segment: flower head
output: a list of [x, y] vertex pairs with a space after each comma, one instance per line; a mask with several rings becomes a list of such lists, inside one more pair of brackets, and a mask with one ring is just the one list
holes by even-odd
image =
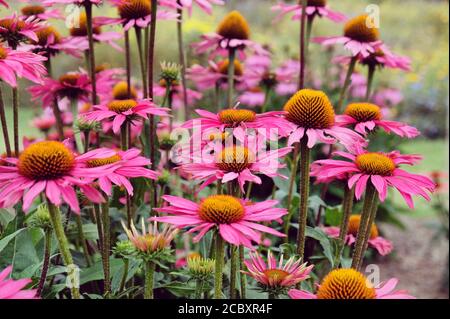
[[34, 299], [39, 297], [36, 294], [36, 289], [22, 289], [32, 282], [32, 280], [27, 278], [17, 280], [11, 279], [6, 279], [12, 271], [12, 266], [9, 266], [0, 272], [0, 299]]
[[[345, 21], [346, 17], [344, 14], [331, 10], [328, 5], [326, 0], [308, 0], [307, 5], [305, 9], [306, 14], [310, 20], [316, 17], [322, 18], [323, 17], [328, 19], [334, 22], [339, 23]], [[274, 11], [281, 11], [274, 20], [278, 22], [281, 18], [290, 13], [293, 12], [292, 20], [297, 20], [301, 19], [303, 9], [301, 4], [288, 4], [281, 2], [271, 8]]]
[[374, 287], [366, 278], [363, 274], [353, 269], [335, 269], [326, 276], [318, 287], [316, 294], [313, 294], [307, 291], [294, 289], [290, 290], [288, 294], [293, 299], [414, 299], [414, 297], [410, 295], [405, 291], [393, 291], [398, 282], [398, 280], [394, 278], [390, 279], [386, 282]]
[[272, 292], [277, 294], [284, 293], [290, 288], [294, 286], [300, 282], [309, 278], [309, 275], [314, 265], [307, 266], [307, 263], [301, 264], [301, 259], [296, 259], [292, 257], [284, 263], [282, 254], [278, 263], [270, 250], [267, 256], [267, 265], [258, 252], [251, 255], [251, 259], [244, 262], [248, 270], [242, 272], [254, 278], [259, 284], [264, 291]]
[[29, 146], [20, 154], [19, 158], [6, 158], [2, 161], [8, 165], [0, 166], [0, 207], [11, 207], [23, 198], [23, 210], [28, 212], [34, 199], [42, 193], [45, 194], [49, 201], [57, 206], [61, 205], [64, 200], [75, 212], [79, 212], [80, 209], [74, 187], [79, 187], [84, 194], [93, 202], [99, 203], [103, 201], [101, 194], [86, 181], [81, 179], [90, 177], [94, 178], [106, 172], [95, 168], [85, 168], [81, 167], [79, 157], [74, 154], [65, 144], [54, 141], [35, 142]]
[[[370, 247], [372, 247], [377, 250], [379, 254], [383, 256], [387, 255], [392, 252], [393, 248], [392, 242], [386, 239], [379, 235], [378, 229], [375, 223], [373, 223], [370, 231], [370, 235], [368, 243]], [[345, 243], [349, 246], [356, 242], [356, 239], [360, 224], [361, 215], [355, 214], [350, 216], [348, 224], [348, 228], [347, 233], [345, 237]], [[339, 237], [339, 227], [325, 227], [324, 230], [329, 236], [335, 238]]]
[[106, 173], [98, 178], [98, 183], [101, 190], [109, 196], [112, 196], [112, 184], [116, 185], [120, 187], [125, 187], [129, 195], [133, 196], [133, 187], [129, 179], [139, 177], [143, 177], [156, 180], [159, 174], [152, 170], [146, 168], [146, 166], [151, 165], [150, 160], [140, 155], [141, 151], [137, 149], [131, 149], [124, 151], [117, 151], [110, 149], [103, 148], [90, 151], [78, 157], [82, 167], [104, 169]]
[[344, 35], [335, 37], [319, 37], [312, 39], [312, 41], [327, 46], [338, 43], [342, 43], [346, 49], [350, 50], [353, 56], [361, 55], [364, 58], [368, 57], [370, 54], [375, 52], [382, 43], [379, 39], [379, 29], [369, 16], [364, 14], [350, 19], [344, 24]]
[[404, 123], [393, 121], [383, 120], [383, 115], [380, 107], [372, 103], [360, 102], [348, 104], [343, 115], [336, 116], [336, 122], [341, 125], [354, 125], [354, 129], [361, 134], [365, 135], [367, 134], [366, 130], [371, 131], [378, 127], [389, 133], [391, 132], [402, 137], [414, 138], [421, 133], [415, 128]]
[[146, 259], [150, 259], [159, 258], [167, 254], [167, 250], [178, 231], [178, 230], [170, 226], [166, 225], [162, 231], [158, 231], [158, 224], [155, 222], [149, 225], [148, 226], [148, 230], [143, 219], [141, 219], [141, 232], [138, 231], [132, 222], [129, 229], [122, 220], [121, 223], [130, 241], [139, 253], [139, 255]]
[[31, 39], [31, 40], [36, 41], [38, 40], [36, 32], [43, 27], [43, 22], [33, 17], [22, 18], [15, 13], [13, 15], [0, 19], [0, 40], [8, 43], [11, 48], [17, 48], [21, 44], [26, 42]]
[[356, 145], [366, 145], [364, 139], [358, 134], [346, 128], [336, 125], [335, 120], [335, 114], [334, 109], [325, 93], [316, 90], [306, 89], [302, 89], [292, 96], [284, 106], [285, 115], [286, 119], [293, 123], [296, 127], [293, 133], [289, 136], [288, 145], [291, 145], [305, 136], [308, 138], [308, 147], [312, 148], [318, 141], [329, 144], [333, 144], [338, 141], [348, 148], [352, 148]]
[[44, 67], [43, 62], [46, 58], [30, 52], [26, 52], [15, 50], [5, 47], [0, 44], [0, 80], [4, 81], [13, 87], [17, 87], [17, 77], [21, 78], [25, 78], [33, 82], [38, 83], [42, 82], [42, 77], [47, 74], [46, 68]]
[[286, 209], [272, 207], [279, 203], [274, 200], [269, 200], [264, 202], [252, 204], [246, 204], [241, 200], [232, 196], [226, 195], [214, 195], [203, 199], [199, 204], [179, 197], [164, 195], [163, 199], [171, 205], [156, 209], [159, 213], [167, 213], [172, 215], [150, 218], [154, 220], [175, 225], [180, 228], [188, 227], [192, 227], [187, 233], [198, 232], [194, 239], [196, 243], [210, 230], [214, 227], [218, 228], [220, 234], [224, 240], [236, 246], [243, 245], [249, 248], [253, 249], [251, 242], [260, 243], [262, 238], [258, 231], [265, 232], [277, 236], [283, 237], [283, 234], [271, 228], [257, 223], [265, 221], [268, 222], [279, 218], [287, 213]]
[[198, 257], [196, 258], [187, 258], [187, 266], [189, 274], [191, 275], [193, 279], [198, 280], [207, 280], [214, 274], [215, 264], [215, 260], [207, 258]]
[[384, 202], [387, 196], [387, 191], [388, 187], [392, 187], [398, 190], [410, 208], [414, 207], [412, 199], [412, 195], [419, 195], [427, 200], [431, 200], [427, 192], [433, 192], [435, 188], [435, 184], [427, 177], [421, 175], [409, 173], [399, 168], [400, 165], [405, 164], [412, 165], [420, 159], [420, 156], [414, 155], [402, 155], [396, 151], [388, 153], [376, 152], [370, 152], [357, 148], [354, 154], [343, 152], [335, 152], [335, 155], [343, 157], [348, 160], [340, 160], [332, 159], [314, 161], [313, 166], [314, 175], [320, 180], [328, 180], [331, 178], [341, 178], [344, 173], [348, 182], [348, 188], [355, 186], [355, 195], [357, 199], [360, 199], [368, 183], [370, 183], [376, 188], [380, 201]]

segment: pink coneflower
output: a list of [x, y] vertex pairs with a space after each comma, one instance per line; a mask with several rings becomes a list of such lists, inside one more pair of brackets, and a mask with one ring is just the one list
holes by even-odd
[[249, 271], [242, 271], [249, 276], [253, 277], [264, 290], [275, 296], [281, 293], [285, 293], [288, 289], [309, 278], [309, 274], [314, 266], [313, 265], [307, 266], [307, 263], [301, 264], [301, 259], [296, 260], [294, 256], [284, 262], [282, 253], [278, 264], [270, 249], [267, 255], [267, 265], [258, 252], [250, 255], [251, 259], [243, 261]]
[[284, 167], [284, 164], [279, 163], [279, 159], [290, 153], [293, 148], [289, 147], [268, 151], [264, 151], [264, 153], [260, 154], [244, 146], [231, 146], [222, 148], [222, 142], [216, 145], [220, 149], [216, 151], [215, 160], [211, 162], [198, 163], [195, 159], [193, 163], [182, 164], [180, 168], [187, 173], [192, 175], [192, 179], [197, 180], [205, 180], [200, 189], [218, 180], [225, 183], [236, 180], [244, 193], [244, 186], [245, 182], [252, 182], [257, 184], [261, 184], [261, 179], [254, 174], [263, 174], [270, 177], [281, 177], [286, 179], [288, 178], [277, 173], [278, 169]]
[[[360, 64], [368, 66], [373, 68], [378, 67], [385, 67], [393, 69], [400, 69], [406, 71], [411, 71], [411, 61], [408, 57], [396, 55], [390, 51], [388, 47], [384, 44], [380, 44], [375, 51], [370, 53], [368, 56], [358, 55], [358, 61]], [[347, 56], [338, 56], [333, 59], [333, 62], [341, 63], [346, 64], [350, 63], [351, 57]]]
[[[94, 41], [107, 44], [119, 51], [124, 51], [115, 41], [122, 38], [124, 34], [117, 32], [112, 31], [106, 32], [102, 32], [102, 26], [110, 23], [102, 17], [94, 17], [92, 22], [93, 30], [92, 29]], [[70, 32], [71, 36], [81, 41], [83, 40], [87, 42], [88, 41], [87, 22], [87, 17], [85, 12], [81, 12], [78, 17], [76, 25], [70, 28]], [[87, 48], [83, 48], [83, 50], [87, 50]]]
[[388, 153], [374, 152], [369, 152], [357, 147], [355, 154], [343, 152], [334, 153], [351, 161], [338, 160], [332, 159], [315, 161], [314, 164], [320, 166], [316, 175], [319, 179], [325, 179], [345, 174], [352, 175], [348, 180], [348, 187], [351, 189], [355, 184], [355, 195], [357, 199], [360, 199], [368, 183], [372, 184], [378, 192], [378, 197], [383, 203], [386, 198], [388, 187], [396, 188], [405, 200], [410, 208], [414, 207], [412, 199], [412, 195], [419, 195], [427, 200], [431, 200], [427, 192], [433, 192], [435, 187], [434, 183], [428, 178], [421, 175], [409, 173], [399, 168], [399, 165], [404, 164], [412, 165], [420, 159], [420, 156], [414, 155], [402, 155], [396, 151]]
[[260, 232], [265, 232], [280, 237], [284, 237], [285, 235], [269, 227], [258, 223], [259, 222], [270, 222], [278, 219], [288, 213], [286, 209], [273, 207], [279, 202], [275, 200], [269, 200], [262, 202], [253, 204], [245, 203], [241, 200], [232, 196], [226, 195], [216, 195], [210, 196], [204, 199], [198, 204], [186, 199], [174, 196], [164, 195], [162, 198], [171, 205], [156, 209], [158, 212], [171, 214], [170, 216], [154, 217], [150, 219], [175, 225], [180, 228], [188, 227], [192, 227], [187, 233], [198, 232], [192, 241], [197, 242], [212, 228], [217, 227], [220, 235], [224, 240], [236, 246], [243, 245], [253, 250], [252, 241], [258, 244], [262, 241]]
[[62, 52], [69, 54], [75, 57], [81, 57], [81, 51], [88, 49], [88, 43], [86, 39], [73, 37], [62, 37], [56, 29], [51, 26], [47, 26], [36, 32], [39, 41], [31, 41], [31, 44], [22, 46], [34, 52], [35, 53], [50, 57]]
[[166, 225], [162, 231], [158, 231], [158, 226], [156, 222], [148, 226], [148, 231], [146, 226], [143, 217], [141, 220], [141, 233], [137, 230], [133, 223], [131, 223], [130, 228], [126, 227], [122, 220], [122, 225], [129, 239], [136, 249], [143, 253], [150, 254], [159, 252], [164, 249], [170, 247], [170, 243], [174, 238], [178, 231], [178, 229]]
[[216, 33], [207, 34], [202, 36], [202, 41], [192, 44], [197, 54], [200, 54], [212, 50], [212, 56], [218, 55], [227, 56], [230, 49], [239, 49], [242, 57], [242, 50], [247, 47], [257, 54], [264, 55], [269, 55], [268, 51], [264, 49], [261, 45], [249, 40], [250, 34], [250, 30], [247, 22], [243, 16], [237, 11], [233, 11], [227, 14], [219, 25], [217, 29]]
[[342, 43], [346, 49], [350, 50], [352, 56], [356, 56], [360, 55], [364, 58], [368, 57], [372, 53], [376, 52], [382, 43], [379, 39], [379, 29], [371, 21], [369, 15], [361, 15], [347, 21], [344, 27], [344, 36], [328, 37], [321, 37], [313, 38], [312, 41], [327, 46], [339, 43]]
[[81, 167], [92, 168], [105, 168], [105, 174], [98, 178], [98, 184], [101, 190], [109, 196], [112, 196], [112, 184], [125, 188], [131, 197], [133, 194], [133, 187], [129, 180], [131, 178], [143, 177], [155, 180], [158, 178], [159, 174], [156, 172], [145, 167], [151, 164], [150, 160], [140, 155], [141, 151], [138, 149], [133, 148], [125, 151], [117, 151], [110, 149], [105, 149], [103, 148], [90, 151], [78, 157]]
[[[368, 243], [369, 246], [377, 250], [378, 253], [383, 256], [387, 255], [392, 252], [393, 248], [392, 242], [386, 239], [379, 235], [378, 229], [375, 223], [373, 223], [370, 232]], [[350, 246], [356, 242], [356, 238], [360, 225], [361, 215], [354, 214], [350, 216], [348, 224], [347, 233], [345, 237], [345, 243]], [[325, 227], [324, 230], [327, 235], [334, 238], [338, 238], [340, 230], [339, 227]]]
[[[208, 67], [204, 67], [196, 64], [187, 70], [187, 78], [193, 81], [199, 90], [205, 90], [213, 88], [217, 86], [224, 88], [226, 87], [228, 78], [228, 69], [229, 63], [228, 58], [217, 63], [211, 60], [207, 63], [209, 63]], [[236, 86], [242, 86], [243, 76], [245, 67], [237, 60], [234, 60], [234, 79]]]
[[234, 108], [227, 109], [223, 110], [216, 114], [205, 110], [197, 109], [196, 111], [201, 117], [196, 119], [190, 120], [184, 123], [182, 127], [187, 128], [191, 128], [198, 124], [200, 125], [199, 129], [205, 134], [209, 132], [216, 133], [218, 130], [222, 132], [226, 129], [233, 129], [233, 134], [241, 141], [245, 139], [246, 134], [245, 129], [252, 129], [256, 130], [261, 129], [271, 133], [273, 132], [270, 137], [274, 139], [274, 135], [283, 137], [288, 136], [293, 129], [294, 125], [282, 118], [283, 112], [275, 111], [258, 114], [253, 111], [244, 109], [238, 109], [236, 105]]
[[302, 89], [292, 96], [288, 102], [284, 105], [285, 115], [286, 119], [295, 125], [293, 132], [289, 135], [288, 146], [300, 141], [306, 135], [308, 139], [307, 145], [310, 149], [318, 142], [329, 144], [333, 144], [339, 141], [348, 148], [352, 148], [356, 145], [365, 145], [366, 143], [360, 135], [349, 129], [337, 125], [335, 121], [335, 116], [334, 109], [324, 92], [308, 89]]
[[18, 158], [8, 158], [2, 159], [6, 166], [0, 166], [0, 207], [11, 207], [23, 198], [23, 207], [24, 211], [29, 211], [34, 199], [42, 193], [45, 194], [49, 201], [58, 207], [65, 201], [76, 212], [80, 211], [78, 200], [75, 191], [74, 187], [78, 186], [85, 195], [93, 202], [99, 203], [104, 200], [99, 192], [87, 182], [82, 180], [82, 178], [95, 178], [104, 174], [108, 174], [108, 172], [102, 168], [85, 168], [81, 167], [79, 158], [63, 143], [52, 141], [45, 141], [32, 144], [25, 149]]
[[[47, 134], [56, 124], [56, 120], [52, 112], [45, 111], [43, 115], [34, 119], [32, 122], [33, 125], [41, 131]], [[46, 110], [50, 110], [48, 107]]]
[[83, 5], [87, 3], [91, 3], [93, 5], [97, 5], [101, 4], [103, 0], [43, 0], [42, 4], [43, 3], [45, 5], [64, 4], [70, 4]]
[[6, 7], [6, 8], [10, 8], [9, 7], [6, 1], [4, 0], [0, 0], [0, 4]]
[[420, 133], [417, 129], [404, 123], [393, 121], [383, 120], [383, 116], [380, 107], [372, 103], [356, 102], [348, 105], [343, 115], [336, 115], [336, 123], [342, 126], [354, 125], [354, 129], [359, 133], [364, 135], [368, 134], [366, 130], [372, 131], [378, 127], [389, 133], [393, 133], [402, 137], [413, 138], [419, 135]]
[[44, 26], [44, 24], [41, 20], [31, 17], [23, 18], [14, 13], [13, 15], [0, 19], [0, 40], [8, 43], [11, 48], [16, 48], [22, 43], [26, 42], [30, 39], [34, 41], [38, 40], [36, 32]]
[[385, 282], [380, 284], [376, 287], [372, 286], [363, 274], [353, 269], [337, 269], [330, 272], [322, 281], [315, 294], [304, 290], [293, 289], [288, 292], [289, 296], [293, 299], [416, 299], [403, 290], [395, 291], [394, 290], [398, 282], [397, 278], [392, 278]]
[[[331, 10], [327, 4], [327, 0], [307, 0], [307, 6], [305, 12], [309, 19], [316, 17], [323, 17], [327, 18], [332, 21], [337, 23], [345, 21], [346, 17], [345, 15], [336, 11]], [[271, 8], [273, 12], [274, 11], [280, 11], [274, 21], [278, 21], [286, 15], [294, 11], [294, 15], [292, 16], [292, 20], [300, 20], [302, 13], [302, 5], [298, 4], [288, 4], [281, 2]]]
[[88, 74], [80, 72], [71, 72], [63, 75], [57, 80], [50, 78], [44, 79], [43, 84], [33, 86], [28, 89], [32, 96], [32, 100], [40, 100], [43, 106], [51, 106], [55, 99], [69, 98], [69, 100], [74, 99], [85, 101], [88, 101], [89, 94], [91, 93], [92, 89]]
[[36, 4], [33, 4], [34, 1], [26, 1], [32, 4], [25, 6], [21, 8], [21, 12], [22, 14], [25, 18], [30, 17], [39, 18], [37, 19], [44, 20], [55, 19], [64, 20], [65, 18], [63, 14], [57, 9], [48, 9], [44, 6]]
[[[194, 3], [198, 5], [200, 9], [210, 15], [212, 14], [212, 11], [213, 5], [224, 5], [224, 1], [220, 0], [180, 0], [179, 3], [182, 7], [187, 9], [190, 15], [191, 15], [193, 6]], [[177, 2], [179, 1], [175, 1], [173, 2]]]
[[9, 266], [0, 272], [0, 299], [34, 299], [38, 298], [36, 289], [22, 289], [32, 282], [32, 280], [27, 278], [17, 280], [11, 279], [7, 279], [12, 271], [12, 266]]
[[[109, 0], [110, 3], [117, 8], [120, 18], [112, 18], [104, 17], [96, 20], [104, 24], [123, 24], [123, 29], [126, 31], [133, 27], [144, 28], [148, 26], [151, 20], [151, 0]], [[157, 9], [157, 20], [174, 20], [178, 18], [178, 13], [172, 12], [172, 11]], [[167, 1], [159, 1], [161, 5], [165, 5]]]
[[13, 87], [17, 87], [17, 77], [24, 78], [36, 83], [42, 83], [42, 77], [46, 75], [47, 71], [43, 63], [47, 58], [33, 53], [14, 50], [4, 47], [0, 43], [0, 79], [7, 83]]
[[123, 124], [127, 121], [133, 124], [134, 121], [140, 117], [146, 119], [149, 114], [160, 116], [168, 116], [169, 109], [157, 107], [154, 103], [149, 100], [123, 99], [125, 100], [114, 100], [108, 103], [93, 106], [94, 110], [83, 114], [84, 118], [89, 121], [112, 121], [112, 128], [114, 133], [118, 134]]

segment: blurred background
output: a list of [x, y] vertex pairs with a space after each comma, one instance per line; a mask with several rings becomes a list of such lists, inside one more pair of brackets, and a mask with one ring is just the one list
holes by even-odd
[[[380, 8], [380, 25], [381, 37], [394, 53], [409, 56], [412, 60], [412, 72], [406, 72], [387, 69], [377, 72], [375, 79], [375, 91], [383, 89], [394, 89], [400, 92], [390, 107], [390, 113], [393, 118], [407, 122], [421, 130], [422, 136], [414, 140], [403, 142], [397, 146], [403, 153], [415, 153], [424, 155], [424, 161], [410, 170], [432, 176], [438, 184], [438, 190], [430, 204], [419, 197], [416, 201], [417, 208], [413, 211], [409, 210], [400, 198], [394, 197], [393, 205], [389, 209], [395, 212], [395, 217], [385, 219], [380, 228], [385, 237], [394, 242], [394, 253], [375, 262], [380, 265], [382, 278], [397, 277], [400, 281], [400, 288], [408, 289], [411, 294], [423, 298], [448, 298], [448, 161], [449, 57], [449, 1], [415, 0], [391, 1], [328, 0], [332, 9], [344, 13], [350, 17], [363, 13], [368, 4], [377, 4]], [[292, 22], [288, 16], [277, 23], [272, 23], [275, 15], [269, 8], [277, 2], [266, 0], [228, 0], [226, 7], [215, 7], [213, 16], [209, 16], [195, 8], [191, 17], [185, 17], [184, 31], [189, 64], [204, 62], [204, 57], [194, 57], [187, 44], [198, 40], [201, 34], [214, 31], [218, 23], [227, 11], [238, 9], [249, 21], [252, 39], [269, 47], [278, 62], [298, 56], [298, 43], [299, 31], [298, 22]], [[338, 48], [334, 51], [326, 50], [316, 44], [311, 44], [308, 77], [318, 87], [327, 87], [333, 79], [327, 78], [328, 70], [335, 67], [329, 58], [345, 52]], [[156, 58], [160, 61], [178, 61], [175, 22], [158, 22]], [[20, 94], [21, 102], [21, 133], [28, 137], [38, 136], [39, 132], [30, 125], [31, 119], [41, 111], [39, 106], [30, 102], [28, 93], [22, 90]], [[105, 45], [99, 45], [96, 50], [97, 63], [107, 63], [114, 67], [123, 67], [124, 56]], [[314, 21], [312, 36], [331, 36], [342, 34], [342, 27], [324, 19]], [[54, 61], [54, 71], [56, 76], [83, 66], [83, 60], [77, 61], [73, 57], [60, 55]], [[114, 9], [96, 8], [95, 15], [116, 16]], [[133, 74], [139, 74], [137, 50], [133, 50]], [[10, 93], [3, 89], [10, 120]], [[197, 106], [207, 108], [209, 100], [204, 98]], [[58, 30], [65, 35], [69, 32], [61, 22]], [[0, 150], [4, 150], [3, 141], [0, 141]], [[23, 88], [30, 83], [22, 83]]]

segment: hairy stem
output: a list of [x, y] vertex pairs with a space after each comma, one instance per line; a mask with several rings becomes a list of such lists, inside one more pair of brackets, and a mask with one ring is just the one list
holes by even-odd
[[42, 293], [45, 283], [46, 280], [49, 267], [51, 248], [52, 230], [47, 228], [44, 232], [44, 250], [43, 263], [40, 277], [37, 289], [37, 295], [41, 297], [42, 297]]
[[152, 262], [146, 262], [145, 278], [144, 295], [144, 299], [153, 299], [154, 297], [154, 291], [153, 293], [154, 286], [154, 282], [155, 264]]
[[0, 88], [0, 117], [2, 128], [3, 135], [6, 152], [7, 157], [11, 157], [11, 149], [7, 124], [7, 123], [4, 104], [3, 97], [1, 89], [1, 85]]
[[310, 150], [307, 145], [308, 139], [305, 135], [300, 141], [300, 174], [299, 191], [300, 195], [299, 212], [298, 222], [299, 226], [297, 240], [297, 253], [302, 260], [304, 256], [305, 242], [305, 234], [307, 221], [308, 209], [309, 187], [310, 160]]
[[346, 96], [347, 90], [351, 83], [351, 77], [353, 73], [356, 64], [357, 58], [356, 56], [355, 56], [351, 58], [343, 85], [340, 91], [339, 99], [337, 105], [336, 109], [337, 113], [343, 112], [342, 111], [342, 107]]
[[215, 278], [214, 295], [214, 299], [221, 299], [222, 297], [222, 288], [223, 276], [224, 254], [224, 241], [218, 231], [217, 230], [216, 236], [216, 240], [215, 261]]
[[[180, 77], [181, 79], [183, 96], [184, 110], [184, 119], [186, 120], [190, 118], [190, 113], [187, 96], [186, 70], [186, 58], [184, 50], [183, 37], [183, 13], [182, 8], [178, 8], [176, 12], [180, 15], [177, 21], [177, 35], [178, 39], [179, 61], [181, 68]], [[182, 1], [179, 0], [177, 2], [180, 6]]]
[[306, 12], [307, 0], [298, 0], [301, 5], [302, 9], [301, 13], [300, 26], [300, 37], [299, 41], [300, 49], [300, 60], [299, 58], [300, 68], [299, 77], [298, 88], [299, 90], [304, 88], [305, 74], [305, 32], [306, 16]]
[[235, 48], [231, 48], [230, 47], [228, 55], [229, 53], [228, 62], [229, 60], [227, 77], [228, 83], [227, 107], [231, 108], [233, 103], [234, 85], [234, 81], [235, 65], [234, 65], [236, 53], [236, 49]]

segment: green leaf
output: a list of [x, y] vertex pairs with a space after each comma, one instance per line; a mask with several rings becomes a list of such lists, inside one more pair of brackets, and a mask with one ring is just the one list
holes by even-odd
[[333, 252], [332, 245], [329, 238], [323, 231], [323, 230], [318, 227], [314, 228], [307, 226], [306, 229], [306, 236], [314, 239], [318, 241], [322, 247], [323, 248], [323, 252], [326, 258], [327, 258], [331, 265], [331, 267], [334, 267], [334, 256]]
[[15, 238], [18, 234], [22, 232], [25, 228], [22, 228], [7, 236], [0, 240], [0, 252], [8, 245], [11, 240]]
[[2, 229], [6, 228], [10, 221], [11, 222], [14, 218], [15, 216], [9, 211], [5, 209], [0, 209], [0, 225]]
[[341, 222], [343, 213], [341, 209], [341, 206], [336, 206], [332, 207], [327, 207], [325, 211], [325, 223], [330, 226], [339, 226]]
[[195, 287], [189, 282], [183, 282], [175, 281], [168, 284], [161, 286], [161, 288], [165, 288], [167, 289], [176, 296], [179, 297], [190, 295], [194, 293], [195, 291]]
[[[83, 268], [80, 272], [80, 284], [84, 284], [91, 281], [101, 280], [105, 279], [104, 278], [102, 263], [100, 261], [91, 267], [84, 269]], [[123, 261], [120, 259], [115, 258], [111, 257], [110, 260], [110, 273], [113, 274], [119, 271], [121, 266], [123, 266]]]

